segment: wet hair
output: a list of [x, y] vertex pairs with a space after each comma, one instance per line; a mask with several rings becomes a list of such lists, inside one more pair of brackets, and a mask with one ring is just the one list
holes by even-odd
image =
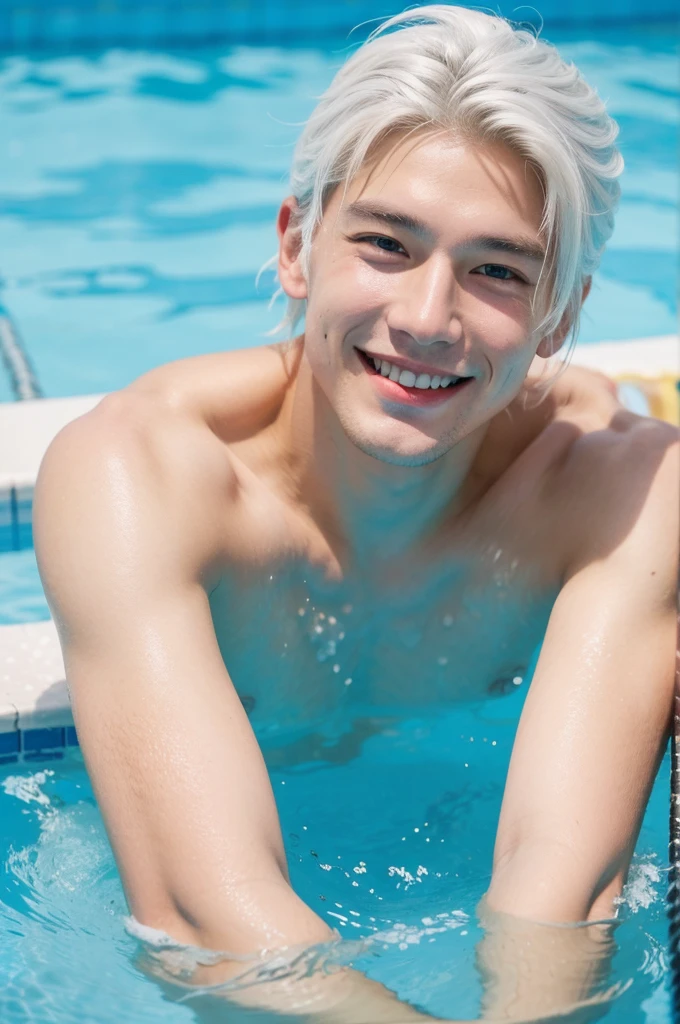
[[[505, 144], [524, 157], [537, 173], [545, 196], [541, 234], [548, 250], [535, 300], [544, 314], [536, 328], [543, 337], [554, 333], [566, 315], [570, 325], [563, 356], [565, 366], [577, 338], [583, 286], [596, 268], [613, 228], [623, 161], [615, 145], [618, 129], [598, 95], [572, 63], [566, 63], [553, 45], [495, 15], [451, 5], [429, 5], [411, 9], [383, 21], [341, 67], [304, 126], [294, 151], [289, 188], [299, 204], [294, 225], [300, 232], [302, 271], [308, 279], [312, 240], [329, 198], [339, 184], [347, 185], [394, 134], [396, 143], [405, 133], [448, 133], [464, 141]], [[292, 334], [305, 315], [306, 300], [289, 299], [285, 317], [269, 334], [285, 330]], [[276, 255], [259, 272], [277, 263]]]

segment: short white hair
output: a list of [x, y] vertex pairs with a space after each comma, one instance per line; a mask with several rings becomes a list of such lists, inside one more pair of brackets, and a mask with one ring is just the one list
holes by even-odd
[[[585, 81], [573, 63], [566, 63], [553, 45], [495, 15], [452, 5], [429, 5], [411, 9], [383, 21], [341, 67], [309, 117], [295, 147], [289, 185], [299, 207], [295, 223], [301, 234], [301, 267], [308, 280], [312, 240], [330, 196], [339, 184], [348, 185], [375, 151], [391, 134], [416, 131], [449, 132], [466, 140], [504, 143], [529, 161], [539, 175], [545, 198], [541, 230], [548, 249], [541, 280], [548, 311], [537, 329], [549, 336], [567, 315], [570, 325], [565, 364], [576, 340], [584, 284], [597, 267], [605, 245], [612, 234], [623, 160], [615, 145], [618, 129], [595, 90]], [[305, 314], [306, 300], [289, 299], [285, 317], [269, 334], [285, 330], [293, 335]], [[278, 262], [275, 255], [260, 272]]]

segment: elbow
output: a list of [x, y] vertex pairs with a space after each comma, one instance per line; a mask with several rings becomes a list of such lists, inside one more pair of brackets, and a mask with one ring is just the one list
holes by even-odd
[[616, 915], [616, 900], [622, 892], [625, 870], [615, 865], [608, 865], [607, 869], [594, 875], [592, 862], [588, 863], [573, 850], [550, 841], [537, 843], [524, 843], [498, 857], [494, 865], [492, 880], [484, 900], [491, 911], [544, 923], [558, 924], [591, 922], [610, 920]]

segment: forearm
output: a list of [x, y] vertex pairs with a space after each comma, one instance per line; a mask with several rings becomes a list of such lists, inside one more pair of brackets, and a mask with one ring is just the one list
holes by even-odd
[[569, 1020], [576, 1024], [598, 1020], [605, 1015], [615, 994], [607, 983], [614, 946], [612, 924], [561, 923], [542, 923], [491, 908], [488, 893], [477, 908], [485, 935], [477, 949], [477, 965], [483, 983], [482, 1019], [493, 1021], [528, 1021], [539, 1020], [570, 1011]]
[[357, 971], [341, 965], [333, 949], [338, 934], [327, 929], [330, 944], [319, 943], [315, 946], [298, 945], [236, 958], [232, 953], [168, 942], [169, 936], [148, 929], [145, 934], [135, 929], [140, 938], [145, 939], [136, 965], [159, 984], [168, 1000], [189, 1003], [200, 1024], [239, 1024], [260, 1019], [258, 1010], [269, 1024], [275, 1019], [302, 1024], [404, 1024], [435, 1019], [398, 1000], [394, 993]]

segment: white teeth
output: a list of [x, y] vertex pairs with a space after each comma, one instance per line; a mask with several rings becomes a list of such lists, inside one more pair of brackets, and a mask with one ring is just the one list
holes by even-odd
[[397, 382], [406, 387], [415, 387], [421, 390], [442, 388], [447, 387], [451, 382], [460, 379], [452, 376], [441, 376], [437, 374], [432, 376], [426, 373], [416, 374], [409, 370], [401, 370], [398, 366], [391, 364], [389, 360], [367, 357], [377, 372], [393, 381]]
[[402, 386], [409, 387], [414, 387], [416, 380], [416, 375], [412, 371], [406, 370], [402, 370], [399, 374], [398, 381]]

